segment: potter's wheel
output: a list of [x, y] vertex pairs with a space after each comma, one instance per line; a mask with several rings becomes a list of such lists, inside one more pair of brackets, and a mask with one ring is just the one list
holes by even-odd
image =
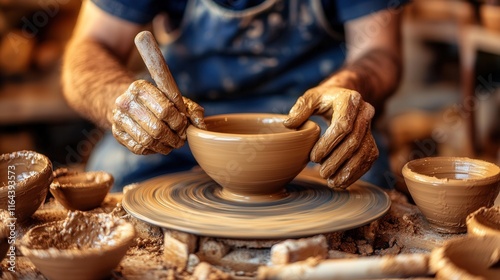
[[286, 186], [288, 195], [277, 200], [255, 203], [249, 203], [223, 199], [220, 194], [222, 188], [202, 171], [191, 171], [157, 177], [143, 182], [125, 193], [122, 202], [123, 208], [134, 217], [154, 225], [204, 236], [245, 239], [276, 239], [301, 237], [322, 233], [346, 230], [361, 226], [379, 218], [389, 210], [390, 200], [387, 194], [381, 189], [370, 184], [359, 181], [350, 186], [347, 191], [334, 191], [326, 186], [325, 181], [311, 171], [305, 170]]

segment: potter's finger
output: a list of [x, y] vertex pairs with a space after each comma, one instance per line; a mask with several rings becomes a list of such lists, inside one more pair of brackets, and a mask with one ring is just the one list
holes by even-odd
[[114, 111], [113, 120], [116, 127], [130, 135], [133, 140], [139, 144], [147, 148], [154, 142], [154, 138], [150, 135], [126, 113], [118, 109]]
[[116, 107], [125, 108], [135, 99], [135, 95], [131, 89], [131, 85], [124, 93], [116, 98], [115, 103]]
[[172, 130], [177, 131], [184, 129], [187, 125], [187, 119], [185, 115], [181, 113], [169, 99], [159, 89], [149, 82], [144, 80], [138, 80], [133, 82], [129, 88], [130, 92], [137, 96], [137, 100], [145, 106], [159, 119], [167, 123]]
[[189, 117], [192, 124], [198, 128], [206, 130], [206, 125], [204, 121], [204, 108], [202, 107], [197, 103], [188, 98], [184, 97], [183, 99], [186, 106]]
[[170, 153], [173, 149], [174, 148], [167, 144], [165, 144], [157, 140], [155, 140], [149, 147], [149, 149], [153, 150], [154, 152], [166, 155]]
[[298, 98], [296, 102], [289, 111], [288, 118], [284, 120], [284, 125], [289, 128], [296, 128], [303, 124], [318, 108], [320, 104], [320, 96], [318, 92], [312, 90], [308, 90], [305, 94]]
[[333, 110], [330, 126], [328, 128], [312, 149], [311, 154], [311, 160], [315, 162], [322, 162], [326, 156], [330, 154], [333, 150], [344, 137], [352, 131], [357, 114], [358, 115], [361, 98], [360, 94], [354, 91], [346, 91], [345, 94], [337, 94], [331, 103]]
[[135, 123], [139, 124], [144, 131], [149, 135], [163, 144], [176, 148], [178, 148], [183, 145], [184, 141], [174, 132], [170, 128], [166, 123], [160, 120], [149, 110], [142, 104], [138, 102], [133, 101], [127, 104], [127, 108], [118, 108], [123, 110], [127, 110], [127, 115], [132, 118]]
[[357, 180], [365, 173], [370, 169], [374, 162], [378, 157], [379, 153], [372, 135], [369, 128], [362, 142], [362, 144], [355, 154], [349, 159], [335, 175], [327, 180], [329, 186], [336, 189], [344, 189], [348, 187]]
[[169, 152], [173, 149], [169, 146], [165, 146], [157, 141], [154, 141], [147, 147], [138, 143], [134, 140], [132, 136], [125, 131], [118, 123], [114, 123], [112, 127], [113, 134], [118, 141], [128, 148], [134, 153], [144, 155], [157, 153], [166, 154], [171, 153]]
[[323, 178], [327, 178], [332, 176], [338, 169], [341, 165], [349, 159], [360, 145], [374, 115], [374, 110], [372, 106], [365, 102], [364, 101], [360, 108], [360, 112], [358, 115], [352, 131], [338, 146], [322, 164], [320, 170], [320, 174]]
[[127, 133], [120, 129], [114, 124], [112, 126], [112, 133], [116, 140], [121, 144], [127, 148], [132, 152], [136, 154], [141, 155], [153, 154], [154, 152], [150, 150], [139, 144], [130, 137]]

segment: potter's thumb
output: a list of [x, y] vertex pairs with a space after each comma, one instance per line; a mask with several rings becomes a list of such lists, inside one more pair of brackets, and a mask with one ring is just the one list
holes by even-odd
[[284, 125], [289, 128], [296, 128], [303, 124], [310, 116], [312, 112], [311, 111], [307, 109], [308, 108], [302, 104], [304, 103], [298, 103], [293, 106], [288, 115], [288, 118], [284, 121]]
[[204, 113], [205, 112], [196, 110], [196, 111], [191, 112], [190, 116], [190, 120], [193, 125], [200, 129], [207, 130], [206, 125], [204, 121]]

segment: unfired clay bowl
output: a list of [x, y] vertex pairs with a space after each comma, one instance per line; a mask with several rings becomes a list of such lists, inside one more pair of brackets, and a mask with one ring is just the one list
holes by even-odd
[[500, 168], [495, 164], [475, 159], [460, 157], [429, 157], [408, 162], [402, 169], [402, 173], [409, 191], [415, 203], [429, 222], [438, 232], [447, 233], [460, 233], [466, 231], [466, 216], [482, 207], [492, 207], [500, 189]]
[[500, 279], [500, 271], [498, 267], [498, 263], [500, 259], [500, 236], [466, 236], [464, 237], [451, 239], [440, 247], [433, 250], [430, 257], [429, 264], [431, 272], [435, 274], [435, 278], [441, 280], [450, 280], [454, 279], [473, 280]]
[[92, 215], [78, 211], [70, 211], [66, 220], [49, 223], [32, 228], [22, 238], [19, 247], [22, 254], [27, 257], [43, 275], [52, 280], [73, 279], [77, 280], [90, 279], [103, 279], [109, 276], [114, 268], [119, 264], [135, 237], [135, 230], [133, 225], [109, 214], [101, 213]]
[[12, 200], [9, 201], [9, 191], [13, 191], [12, 182], [16, 184], [15, 191], [15, 209], [13, 213], [18, 222], [28, 219], [40, 206], [44, 202], [51, 182], [53, 178], [51, 161], [45, 156], [39, 153], [32, 151], [19, 151], [11, 153], [0, 155], [0, 170], [3, 170], [0, 174], [0, 209], [9, 210], [9, 204], [12, 208]]
[[495, 206], [489, 208], [483, 207], [468, 215], [466, 219], [467, 230], [468, 234], [481, 236], [488, 235], [493, 235], [500, 236], [500, 206]]
[[100, 206], [115, 181], [112, 175], [103, 171], [95, 171], [83, 172], [71, 171], [65, 168], [62, 168], [54, 171], [54, 179], [50, 186], [50, 191], [57, 201], [63, 205], [67, 210], [76, 210], [85, 211], [93, 209]]
[[191, 125], [187, 130], [187, 139], [192, 152], [197, 162], [205, 172], [223, 188], [222, 196], [228, 199], [251, 202], [258, 202], [264, 200], [273, 200], [285, 195], [284, 186], [295, 178], [302, 171], [309, 161], [309, 155], [320, 134], [320, 128], [316, 123], [309, 121], [297, 129], [289, 129], [284, 126], [285, 115], [271, 114], [228, 114], [212, 116], [205, 118], [207, 130], [201, 130]]

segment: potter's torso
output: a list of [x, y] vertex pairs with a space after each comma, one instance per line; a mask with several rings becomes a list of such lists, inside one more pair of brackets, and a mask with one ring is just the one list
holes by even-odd
[[292, 1], [276, 0], [265, 0], [253, 6], [240, 9], [229, 9], [212, 0], [188, 0], [180, 26], [170, 42], [163, 49], [166, 60], [182, 93], [196, 100], [236, 99], [258, 95], [282, 95], [297, 96], [329, 75], [342, 64], [345, 56], [341, 46], [342, 34], [330, 27], [323, 10], [322, 2], [317, 0]]

